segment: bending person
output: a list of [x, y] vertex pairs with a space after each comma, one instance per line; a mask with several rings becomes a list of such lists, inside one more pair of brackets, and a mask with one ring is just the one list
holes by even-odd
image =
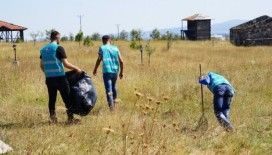
[[214, 106], [214, 112], [218, 121], [220, 125], [226, 129], [226, 131], [231, 131], [233, 130], [233, 126], [231, 125], [230, 118], [230, 107], [232, 98], [234, 95], [235, 91], [233, 87], [227, 79], [221, 75], [218, 74], [213, 72], [209, 72], [208, 74], [200, 77], [199, 83], [205, 85], [207, 85], [210, 91], [214, 94], [214, 98], [213, 102]]

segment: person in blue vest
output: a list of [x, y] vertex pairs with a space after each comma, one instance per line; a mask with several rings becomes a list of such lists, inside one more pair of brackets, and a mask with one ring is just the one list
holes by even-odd
[[95, 67], [93, 71], [93, 75], [96, 76], [97, 74], [97, 70], [102, 60], [103, 64], [103, 77], [106, 93], [108, 105], [111, 111], [113, 111], [116, 103], [117, 95], [116, 82], [118, 78], [118, 72], [119, 74], [119, 78], [122, 79], [123, 75], [123, 60], [121, 56], [121, 54], [119, 50], [116, 46], [111, 45], [111, 40], [110, 36], [106, 35], [102, 37], [103, 46], [100, 46], [98, 54], [98, 58], [96, 62]]
[[218, 121], [221, 126], [225, 128], [226, 131], [233, 131], [233, 126], [231, 125], [230, 118], [230, 107], [232, 99], [235, 93], [235, 90], [228, 80], [223, 76], [217, 73], [213, 72], [209, 72], [208, 74], [200, 77], [199, 82], [200, 84], [207, 85], [210, 91], [214, 94], [214, 98], [213, 102], [214, 106], [214, 112]]
[[46, 84], [48, 89], [49, 101], [49, 106], [50, 122], [53, 123], [57, 123], [57, 119], [55, 109], [56, 99], [57, 95], [57, 91], [59, 91], [67, 109], [68, 120], [67, 122], [68, 124], [77, 123], [80, 121], [76, 119], [75, 120], [73, 114], [71, 111], [71, 103], [69, 97], [70, 93], [70, 89], [69, 84], [66, 78], [65, 73], [64, 67], [68, 69], [77, 71], [80, 75], [81, 71], [82, 73], [81, 69], [68, 62], [67, 57], [65, 51], [63, 47], [59, 45], [60, 41], [60, 33], [56, 31], [52, 31], [50, 37], [51, 41], [40, 50], [40, 66], [45, 75], [46, 79]]

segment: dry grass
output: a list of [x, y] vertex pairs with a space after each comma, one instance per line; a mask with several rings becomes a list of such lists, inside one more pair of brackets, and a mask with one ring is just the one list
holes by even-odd
[[[20, 62], [20, 66], [16, 67], [12, 65], [13, 52], [10, 44], [0, 43], [0, 139], [14, 147], [12, 154], [191, 154], [272, 154], [272, 55], [272, 47], [235, 47], [226, 42], [188, 42], [176, 41], [170, 50], [166, 51], [166, 42], [152, 42], [151, 46], [156, 47], [157, 51], [151, 56], [151, 66], [147, 66], [147, 55], [145, 55], [145, 65], [140, 65], [140, 52], [129, 49], [129, 42], [115, 42], [120, 46], [125, 62], [125, 78], [118, 83], [120, 101], [116, 113], [110, 113], [105, 102], [105, 97], [101, 74], [93, 79], [99, 93], [99, 101], [89, 117], [82, 118], [82, 124], [75, 126], [65, 126], [64, 124], [48, 125], [47, 100], [47, 94], [43, 75], [39, 68], [39, 49], [43, 44], [37, 44], [34, 48], [32, 43], [18, 44], [18, 55]], [[232, 121], [237, 130], [230, 134], [224, 132], [218, 125], [213, 114], [211, 94], [205, 88], [205, 99], [206, 115], [209, 119], [209, 129], [205, 132], [197, 132], [193, 131], [201, 114], [200, 109], [199, 85], [197, 83], [199, 62], [203, 65], [204, 71], [219, 71], [228, 77], [235, 87], [237, 91], [232, 107]], [[95, 43], [95, 47], [90, 48], [78, 47], [77, 43], [62, 43], [66, 49], [70, 61], [90, 73], [94, 66], [99, 43]], [[58, 102], [58, 117], [63, 123], [66, 119], [64, 105], [59, 97]]]

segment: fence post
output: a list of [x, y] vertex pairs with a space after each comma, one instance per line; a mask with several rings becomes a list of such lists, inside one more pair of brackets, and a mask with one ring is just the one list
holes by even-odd
[[13, 44], [14, 55], [14, 59], [13, 64], [17, 65], [18, 66], [19, 65], [19, 61], [17, 61], [17, 48], [16, 50], [17, 45], [15, 44]]

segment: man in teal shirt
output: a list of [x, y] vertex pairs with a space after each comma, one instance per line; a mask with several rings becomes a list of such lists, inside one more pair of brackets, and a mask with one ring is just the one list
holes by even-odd
[[199, 83], [207, 86], [209, 89], [214, 95], [214, 111], [217, 118], [221, 126], [223, 126], [226, 130], [227, 131], [232, 131], [233, 129], [233, 127], [230, 122], [230, 108], [232, 97], [234, 96], [235, 90], [228, 80], [224, 77], [221, 75], [214, 72], [209, 72], [208, 74], [201, 77], [200, 78]]
[[103, 64], [103, 77], [106, 93], [108, 104], [109, 107], [112, 112], [114, 109], [117, 97], [116, 82], [119, 74], [120, 79], [122, 79], [123, 75], [123, 60], [120, 53], [119, 49], [115, 46], [111, 45], [111, 40], [110, 36], [106, 35], [102, 37], [102, 39], [103, 45], [99, 47], [98, 59], [97, 59], [95, 67], [93, 71], [93, 75], [96, 76], [97, 74], [97, 70], [102, 60]]

